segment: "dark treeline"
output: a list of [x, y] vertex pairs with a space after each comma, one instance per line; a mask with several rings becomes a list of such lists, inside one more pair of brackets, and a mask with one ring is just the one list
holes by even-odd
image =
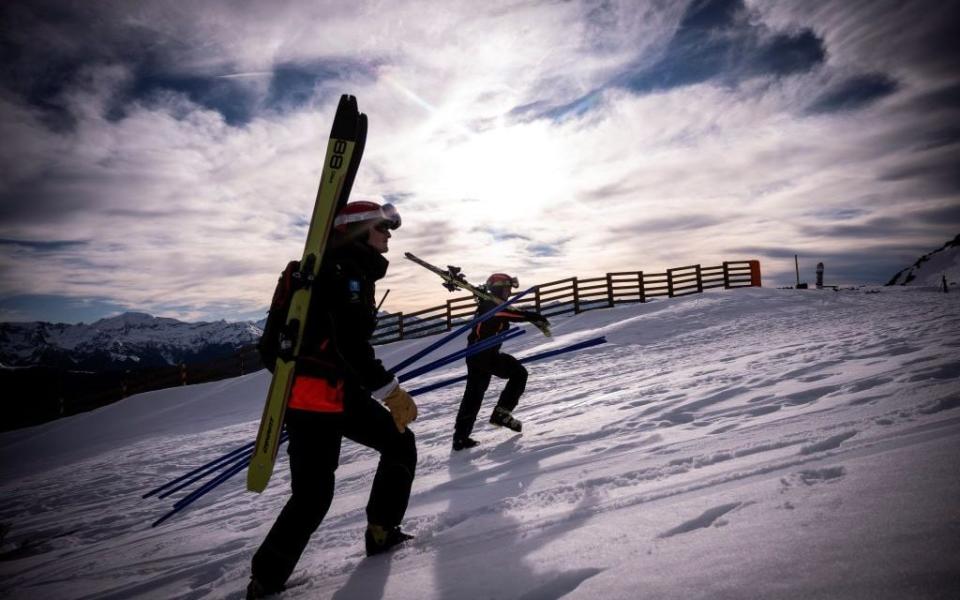
[[148, 391], [233, 377], [263, 368], [254, 347], [247, 347], [228, 357], [213, 361], [190, 363], [182, 365], [100, 372], [79, 371], [50, 367], [33, 367], [9, 369], [0, 369], [0, 387], [3, 391], [6, 416], [0, 425], [0, 430], [5, 431], [41, 424], [51, 420], [99, 408], [131, 395]]

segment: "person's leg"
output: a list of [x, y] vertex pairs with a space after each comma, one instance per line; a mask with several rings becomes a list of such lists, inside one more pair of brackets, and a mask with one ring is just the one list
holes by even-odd
[[292, 494], [263, 542], [253, 557], [251, 576], [267, 589], [280, 589], [295, 567], [312, 534], [322, 521], [332, 501], [336, 469], [338, 465], [343, 421], [342, 414], [316, 413], [289, 409], [286, 419], [289, 441], [288, 452], [290, 461]]
[[417, 454], [414, 435], [408, 426], [404, 433], [399, 432], [388, 409], [365, 394], [357, 394], [345, 400], [344, 437], [380, 452], [380, 459], [374, 479], [366, 511], [369, 523], [375, 524], [387, 529], [399, 526], [407, 508], [416, 468]]
[[455, 423], [454, 440], [464, 440], [470, 436], [481, 407], [484, 396], [491, 379], [491, 373], [479, 366], [473, 365], [468, 361], [468, 372], [466, 386], [458, 411]]
[[492, 373], [497, 377], [507, 379], [507, 383], [501, 393], [497, 404], [498, 408], [511, 412], [515, 409], [525, 389], [528, 375], [527, 370], [517, 359], [510, 355], [501, 353], [497, 355], [496, 359], [493, 363]]

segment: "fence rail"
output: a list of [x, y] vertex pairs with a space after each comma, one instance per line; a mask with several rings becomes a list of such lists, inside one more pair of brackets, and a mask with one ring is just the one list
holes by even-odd
[[[540, 284], [532, 297], [521, 300], [514, 305], [520, 310], [534, 310], [547, 317], [611, 307], [621, 304], [643, 302], [656, 297], [677, 297], [700, 293], [705, 290], [718, 288], [761, 287], [761, 277], [759, 260], [725, 261], [721, 265], [705, 267], [698, 264], [668, 269], [663, 273], [647, 273], [643, 271], [612, 272], [600, 277], [585, 278], [571, 277]], [[374, 345], [430, 335], [449, 330], [476, 312], [476, 302], [471, 294], [450, 299], [445, 304], [408, 313], [394, 313], [382, 316], [373, 338]]]

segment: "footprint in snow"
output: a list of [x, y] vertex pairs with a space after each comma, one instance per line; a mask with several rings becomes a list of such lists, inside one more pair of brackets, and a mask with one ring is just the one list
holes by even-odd
[[742, 506], [742, 502], [735, 502], [715, 507], [706, 511], [698, 517], [685, 522], [670, 530], [659, 535], [658, 538], [668, 538], [677, 535], [691, 532], [700, 529], [709, 527], [724, 515]]
[[822, 451], [831, 450], [837, 448], [848, 439], [857, 435], [858, 430], [852, 430], [846, 432], [840, 433], [820, 441], [801, 447], [799, 453], [802, 455], [807, 455]]
[[833, 466], [823, 468], [802, 470], [789, 476], [780, 479], [782, 494], [792, 487], [798, 482], [807, 486], [811, 486], [823, 483], [831, 483], [836, 482], [843, 478], [846, 474], [845, 466]]
[[803, 470], [799, 472], [798, 476], [801, 481], [808, 486], [828, 482], [833, 482], [844, 477], [846, 473], [844, 466], [836, 466], [827, 468]]

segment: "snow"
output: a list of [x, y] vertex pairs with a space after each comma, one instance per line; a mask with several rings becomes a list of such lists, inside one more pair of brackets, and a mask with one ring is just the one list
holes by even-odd
[[[515, 414], [525, 422], [522, 436], [479, 423], [477, 449], [451, 454], [450, 435], [462, 386], [443, 389], [418, 398], [418, 473], [404, 526], [418, 537], [389, 556], [363, 558], [364, 509], [377, 455], [345, 440], [333, 507], [305, 552], [282, 598], [493, 598], [593, 600], [597, 598], [956, 598], [960, 587], [960, 307], [960, 296], [912, 286], [840, 291], [740, 289], [607, 309], [555, 320], [553, 341], [532, 330], [506, 346], [518, 357], [603, 334], [609, 344], [532, 364], [528, 388]], [[289, 476], [284, 457], [264, 495], [246, 493], [240, 475], [159, 527], [149, 528], [174, 500], [140, 499], [141, 493], [254, 439], [269, 374], [261, 372], [230, 380], [146, 393], [86, 414], [0, 436], [0, 523], [12, 525], [4, 551], [27, 545], [0, 561], [0, 596], [18, 598], [241, 598], [251, 558], [288, 496]], [[431, 342], [433, 338], [383, 346], [377, 350], [388, 366]], [[416, 381], [418, 385], [459, 375], [463, 366], [453, 365]], [[491, 410], [499, 385], [493, 383], [484, 406]]]
[[919, 258], [913, 265], [897, 273], [892, 280], [890, 284], [899, 285], [942, 287], [943, 278], [946, 277], [949, 286], [954, 286], [960, 283], [960, 234], [940, 248]]

